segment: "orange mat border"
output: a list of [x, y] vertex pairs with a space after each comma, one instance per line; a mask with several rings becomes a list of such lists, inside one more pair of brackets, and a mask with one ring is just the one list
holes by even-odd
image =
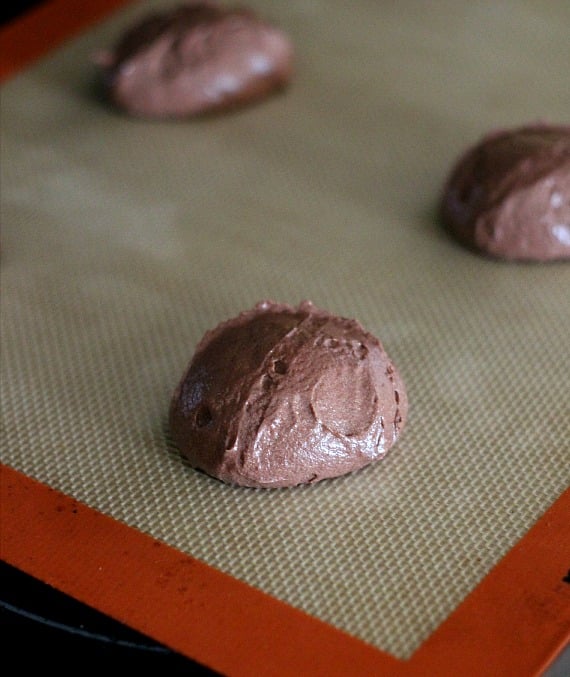
[[8, 563], [178, 651], [228, 676], [301, 674], [328, 677], [351, 675], [438, 676], [539, 675], [570, 640], [570, 585], [564, 580], [570, 566], [570, 540], [567, 533], [570, 514], [570, 489], [566, 491], [457, 608], [407, 661], [399, 660], [180, 551], [83, 504], [7, 466], [0, 466], [0, 505], [1, 509], [0, 556]]
[[70, 0], [45, 0], [14, 20], [7, 23], [0, 29], [0, 83], [6, 80], [88, 26], [105, 17], [122, 6], [133, 4], [134, 0], [81, 0], [77, 2]]
[[[0, 468], [0, 555], [4, 561], [217, 671], [229, 675], [335, 675], [453, 676], [540, 675], [570, 641], [570, 584], [564, 580], [570, 567], [570, 489], [565, 492], [495, 567], [476, 588], [407, 661], [399, 660], [112, 518], [101, 513], [3, 464]], [[70, 37], [131, 0], [49, 0], [0, 29], [0, 82], [5, 81]]]

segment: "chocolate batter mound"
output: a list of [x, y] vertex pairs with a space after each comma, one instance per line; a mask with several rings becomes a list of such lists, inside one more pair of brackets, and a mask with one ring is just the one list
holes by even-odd
[[334, 316], [306, 301], [297, 307], [264, 301], [205, 334], [172, 398], [170, 413], [170, 426], [176, 444], [192, 466], [228, 484], [252, 487], [287, 487], [314, 482], [352, 472], [382, 458], [399, 437], [405, 422], [408, 405], [403, 381], [379, 341], [354, 320]]
[[289, 39], [284, 33], [258, 18], [250, 10], [222, 8], [211, 2], [189, 2], [164, 12], [147, 16], [125, 33], [112, 52], [101, 53], [96, 59], [102, 68], [106, 92], [113, 103], [132, 116], [155, 118], [177, 118], [224, 110], [255, 101], [286, 85], [292, 74], [293, 49]]
[[553, 126], [538, 123], [513, 129], [496, 131], [487, 135], [459, 159], [446, 184], [441, 205], [441, 212], [444, 223], [465, 245], [491, 257], [510, 260], [543, 261], [570, 259], [570, 125]]

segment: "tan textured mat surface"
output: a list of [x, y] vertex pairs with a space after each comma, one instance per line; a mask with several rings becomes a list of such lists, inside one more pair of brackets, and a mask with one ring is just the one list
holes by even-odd
[[[134, 17], [164, 2], [139, 3], [86, 32], [3, 86], [1, 99], [2, 461], [399, 657], [408, 657], [570, 483], [570, 265], [520, 265], [486, 261], [462, 249], [441, 232], [433, 212], [441, 185], [457, 154], [489, 128], [537, 119], [567, 122], [570, 105], [568, 82], [570, 6], [567, 2], [448, 2], [429, 3], [249, 2], [289, 32], [297, 47], [297, 75], [290, 90], [250, 109], [200, 122], [144, 122], [123, 117], [99, 100], [90, 56], [96, 48], [109, 46]], [[407, 383], [411, 411], [402, 439], [383, 461], [354, 475], [304, 488], [267, 491], [228, 488], [188, 468], [173, 449], [166, 424], [170, 396], [203, 331], [265, 297], [296, 304], [305, 297], [333, 312], [356, 318], [381, 339]]]

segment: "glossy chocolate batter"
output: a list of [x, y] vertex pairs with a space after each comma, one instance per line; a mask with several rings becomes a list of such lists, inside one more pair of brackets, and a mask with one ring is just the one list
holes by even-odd
[[222, 8], [211, 2], [187, 2], [165, 12], [149, 15], [127, 31], [112, 51], [99, 54], [95, 59], [103, 69], [105, 89], [116, 106], [133, 116], [156, 118], [179, 118], [223, 110], [259, 100], [287, 84], [292, 76], [293, 50], [291, 42], [283, 32], [258, 18], [250, 10]]
[[464, 244], [491, 257], [511, 260], [544, 261], [570, 259], [570, 125], [553, 126], [538, 123], [511, 129], [496, 131], [487, 135], [459, 159], [446, 184], [441, 205], [442, 218], [448, 227]]
[[297, 307], [264, 301], [205, 334], [172, 398], [170, 413], [170, 426], [176, 444], [192, 466], [228, 484], [255, 487], [286, 487], [315, 482], [349, 473], [383, 457], [399, 437], [405, 422], [408, 406], [404, 383], [379, 341], [354, 320], [334, 316], [306, 301]]

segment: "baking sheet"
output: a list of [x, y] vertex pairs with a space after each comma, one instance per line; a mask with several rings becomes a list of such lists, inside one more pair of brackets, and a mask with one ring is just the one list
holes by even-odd
[[[167, 2], [134, 4], [71, 41], [2, 87], [2, 224], [3, 461], [113, 517], [166, 542], [399, 658], [409, 657], [568, 485], [570, 276], [567, 264], [515, 265], [482, 260], [450, 241], [437, 224], [435, 206], [442, 182], [456, 154], [489, 128], [537, 119], [566, 122], [570, 96], [564, 85], [569, 54], [566, 39], [570, 10], [566, 3], [435, 3], [419, 11], [417, 3], [360, 3], [357, 9], [338, 3], [250, 3], [289, 32], [297, 46], [297, 73], [290, 90], [258, 106], [225, 117], [176, 123], [133, 121], [112, 110], [101, 99], [90, 56], [148, 8]], [[306, 297], [334, 312], [356, 318], [380, 338], [406, 380], [411, 410], [403, 438], [384, 461], [357, 474], [310, 487], [270, 492], [232, 489], [195, 473], [182, 462], [170, 440], [166, 419], [170, 394], [204, 330], [267, 296], [294, 304]]]

